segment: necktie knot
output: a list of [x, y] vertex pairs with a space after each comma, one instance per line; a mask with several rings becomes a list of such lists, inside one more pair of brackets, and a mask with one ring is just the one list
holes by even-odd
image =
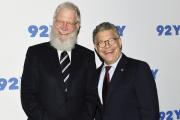
[[68, 55], [67, 51], [64, 51], [60, 54], [65, 56], [67, 53]]
[[68, 56], [68, 55], [67, 51], [63, 51], [61, 54], [60, 59], [60, 65]]
[[108, 71], [109, 73], [109, 71], [111, 67], [112, 66], [106, 66], [105, 68], [107, 73]]

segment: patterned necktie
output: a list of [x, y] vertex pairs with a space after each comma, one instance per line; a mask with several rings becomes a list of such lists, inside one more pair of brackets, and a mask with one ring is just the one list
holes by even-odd
[[103, 86], [102, 93], [103, 106], [105, 106], [107, 96], [109, 87], [110, 80], [109, 71], [111, 67], [112, 66], [106, 66], [105, 68], [106, 70], [104, 78]]
[[68, 54], [67, 51], [63, 51], [61, 54], [60, 61], [61, 68], [63, 77], [64, 85], [65, 83], [65, 92], [67, 92], [67, 85], [70, 74], [69, 73], [70, 59]]

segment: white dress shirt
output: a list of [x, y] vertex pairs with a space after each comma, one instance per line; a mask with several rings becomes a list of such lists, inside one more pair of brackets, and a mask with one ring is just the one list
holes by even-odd
[[[64, 51], [58, 50], [58, 56], [60, 61], [61, 55], [61, 53]], [[67, 52], [69, 56], [71, 62], [71, 51], [67, 51]]]
[[110, 82], [113, 75], [117, 65], [122, 56], [122, 54], [121, 54], [117, 61], [114, 63], [110, 65], [108, 65], [104, 63], [104, 64], [101, 71], [99, 79], [98, 88], [98, 92], [101, 102], [102, 103], [103, 103], [102, 100], [102, 91], [104, 79], [105, 73], [106, 72], [105, 69], [106, 66], [111, 66], [110, 71], [109, 69], [110, 80]]

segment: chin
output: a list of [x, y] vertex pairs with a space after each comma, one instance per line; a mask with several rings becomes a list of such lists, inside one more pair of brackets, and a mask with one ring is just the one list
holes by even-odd
[[52, 46], [58, 50], [67, 51], [69, 51], [73, 49], [77, 41], [77, 36], [76, 32], [77, 33], [76, 31], [68, 35], [60, 35], [56, 33], [52, 30], [50, 34], [50, 42]]

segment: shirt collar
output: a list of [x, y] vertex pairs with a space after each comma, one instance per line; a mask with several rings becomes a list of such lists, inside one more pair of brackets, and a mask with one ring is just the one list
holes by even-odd
[[[59, 60], [61, 56], [61, 53], [64, 51], [58, 50], [57, 49]], [[67, 52], [69, 56], [71, 62], [71, 51], [67, 51]]]
[[[115, 63], [108, 65], [105, 63], [104, 63], [103, 68], [104, 70], [106, 66], [111, 66], [111, 68], [115, 69], [118, 63], [122, 57], [122, 53], [121, 53], [119, 58], [117, 59]], [[111, 69], [110, 68], [110, 70], [111, 70]]]

